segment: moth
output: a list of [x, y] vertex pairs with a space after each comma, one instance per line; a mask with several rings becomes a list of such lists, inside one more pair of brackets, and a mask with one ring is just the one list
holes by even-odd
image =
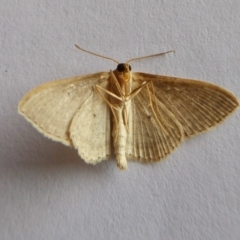
[[18, 111], [40, 132], [46, 137], [77, 149], [80, 156], [86, 163], [95, 164], [110, 158], [115, 153], [117, 165], [120, 169], [127, 169], [127, 159], [148, 163], [160, 161], [172, 152], [184, 139], [209, 129], [221, 122], [239, 106], [239, 102], [233, 94], [222, 88], [207, 82], [138, 72], [131, 72], [130, 62], [144, 58], [166, 54], [172, 51], [129, 60], [125, 63], [120, 63], [113, 59], [90, 52], [75, 45], [79, 49], [94, 55], [112, 60], [118, 64], [114, 71], [102, 72], [55, 81], [43, 84], [27, 93], [19, 102]]

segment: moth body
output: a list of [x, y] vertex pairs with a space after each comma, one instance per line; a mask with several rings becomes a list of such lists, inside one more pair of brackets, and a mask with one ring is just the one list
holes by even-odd
[[113, 125], [112, 134], [114, 146], [114, 152], [116, 156], [117, 165], [121, 170], [125, 170], [127, 167], [126, 150], [126, 146], [128, 130], [129, 115], [130, 111], [131, 103], [130, 95], [131, 91], [131, 78], [130, 65], [122, 63], [118, 65], [116, 70], [110, 75], [109, 82], [110, 91], [116, 95], [110, 96], [110, 101], [112, 105], [111, 109], [112, 111], [112, 119]]
[[114, 152], [116, 156], [117, 165], [121, 170], [125, 170], [127, 167], [126, 150], [127, 133], [126, 124], [124, 123], [123, 116], [123, 107], [113, 111], [116, 114], [117, 120], [116, 122], [113, 117], [113, 124], [112, 134], [114, 146]]

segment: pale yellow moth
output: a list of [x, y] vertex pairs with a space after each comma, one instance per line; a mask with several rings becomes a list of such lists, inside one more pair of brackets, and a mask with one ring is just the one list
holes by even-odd
[[[111, 157], [113, 148], [116, 156], [117, 166], [121, 169], [127, 169], [127, 159], [148, 163], [162, 160], [169, 154], [186, 138], [209, 129], [219, 123], [238, 107], [239, 103], [235, 96], [226, 90], [210, 83], [199, 81], [137, 72], [133, 73], [129, 62], [143, 58], [134, 58], [124, 63], [84, 50], [76, 45], [76, 47], [88, 53], [112, 60], [118, 64], [114, 71], [97, 73], [49, 82], [42, 85], [32, 90], [23, 97], [18, 106], [18, 111], [39, 131], [45, 136], [77, 149], [80, 156], [86, 163], [95, 164]], [[169, 52], [144, 57], [158, 56]]]

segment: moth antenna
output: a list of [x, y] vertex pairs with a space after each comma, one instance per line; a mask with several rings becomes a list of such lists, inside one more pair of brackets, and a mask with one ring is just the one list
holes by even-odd
[[147, 58], [154, 57], [162, 55], [173, 52], [174, 54], [175, 52], [175, 50], [171, 50], [166, 52], [155, 54], [154, 54], [146, 56], [135, 58], [133, 58], [127, 61], [126, 63], [128, 63], [132, 61], [135, 61]]
[[94, 53], [84, 49], [75, 44], [75, 47], [82, 51], [86, 52], [93, 55], [106, 59], [111, 60], [118, 64], [119, 64], [119, 62], [109, 57], [103, 56], [99, 54]]

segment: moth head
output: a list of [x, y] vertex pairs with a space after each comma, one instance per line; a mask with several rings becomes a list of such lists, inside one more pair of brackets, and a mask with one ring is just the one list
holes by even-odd
[[122, 81], [127, 82], [129, 81], [130, 77], [131, 66], [129, 64], [123, 63], [119, 63], [117, 66], [116, 70], [114, 72], [117, 78]]

